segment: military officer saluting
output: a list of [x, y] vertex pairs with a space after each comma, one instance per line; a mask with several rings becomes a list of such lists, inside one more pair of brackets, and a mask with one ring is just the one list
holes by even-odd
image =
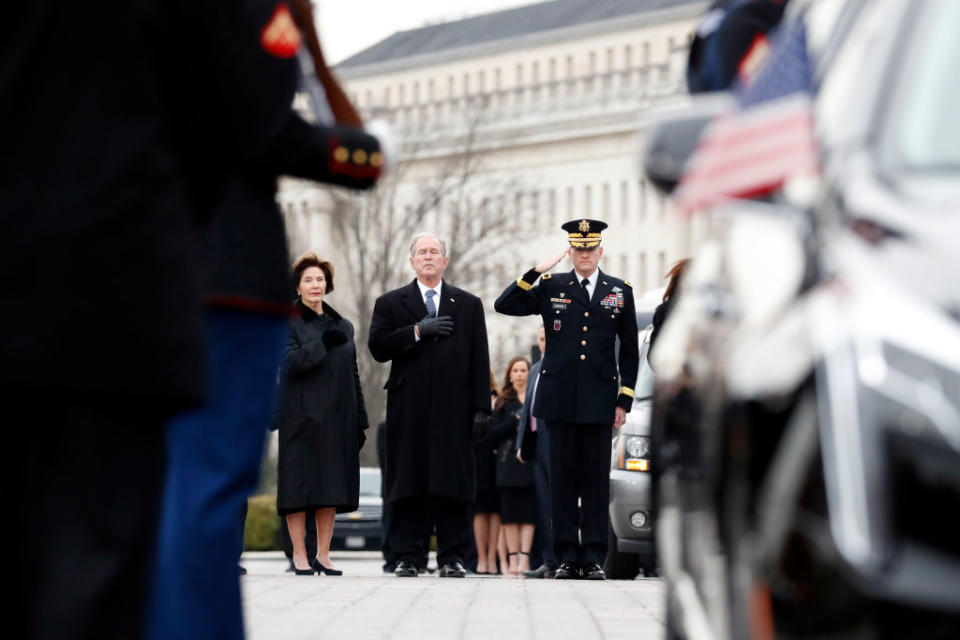
[[[581, 219], [561, 225], [568, 234], [570, 247], [525, 273], [499, 296], [494, 306], [497, 312], [513, 316], [542, 315], [546, 332], [546, 348], [534, 403], [534, 415], [549, 431], [551, 498], [555, 554], [559, 566], [555, 578], [605, 579], [602, 567], [607, 551], [610, 431], [621, 427], [632, 404], [639, 363], [638, 338], [634, 300], [630, 283], [601, 272], [597, 266], [602, 255], [601, 233], [608, 226], [599, 220]], [[573, 272], [552, 274], [548, 272], [568, 255], [573, 263]], [[620, 340], [619, 354], [615, 353], [617, 336]]]

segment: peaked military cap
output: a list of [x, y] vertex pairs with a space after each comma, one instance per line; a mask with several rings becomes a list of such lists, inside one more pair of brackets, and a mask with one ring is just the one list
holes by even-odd
[[561, 228], [568, 233], [568, 240], [571, 246], [575, 249], [590, 249], [598, 246], [601, 241], [601, 232], [609, 226], [601, 221], [590, 219], [578, 219], [563, 224]]

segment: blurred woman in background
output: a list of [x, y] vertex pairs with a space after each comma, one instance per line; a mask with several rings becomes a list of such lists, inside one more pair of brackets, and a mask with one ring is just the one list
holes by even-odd
[[491, 418], [490, 436], [497, 441], [497, 484], [501, 498], [500, 517], [508, 550], [508, 566], [504, 571], [504, 575], [519, 576], [523, 570], [530, 570], [529, 555], [535, 530], [536, 514], [533, 467], [517, 460], [516, 434], [523, 408], [530, 367], [529, 361], [523, 357], [514, 357], [508, 364], [502, 389]]
[[[496, 460], [494, 448], [495, 442], [489, 435], [474, 446], [477, 482], [473, 524], [478, 559], [476, 569], [477, 574], [497, 574], [497, 543], [500, 532], [500, 502], [496, 484]], [[491, 407], [495, 406], [500, 392], [492, 369], [490, 375], [491, 399]]]

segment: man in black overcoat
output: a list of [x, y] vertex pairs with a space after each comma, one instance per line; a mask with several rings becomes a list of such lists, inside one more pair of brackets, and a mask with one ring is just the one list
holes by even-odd
[[[546, 332], [546, 349], [536, 386], [533, 414], [549, 431], [550, 483], [555, 557], [560, 564], [554, 576], [558, 579], [581, 578], [599, 580], [605, 579], [602, 567], [607, 551], [610, 441], [613, 429], [620, 429], [632, 404], [639, 363], [637, 324], [631, 284], [600, 271], [602, 221], [583, 219], [563, 224], [571, 247], [524, 274], [508, 286], [494, 304], [496, 311], [513, 316], [542, 315]], [[569, 254], [575, 270], [553, 275], [548, 271]]]
[[375, 303], [370, 329], [369, 349], [378, 362], [391, 362], [391, 370], [385, 388], [388, 392], [386, 431], [385, 492], [391, 506], [391, 546], [397, 560], [396, 576], [413, 578], [426, 563], [428, 549], [425, 543], [434, 524], [437, 532], [437, 559], [440, 577], [464, 577], [463, 561], [472, 543], [469, 506], [475, 497], [475, 467], [472, 444], [475, 438], [484, 436], [490, 412], [488, 346], [482, 300], [441, 280], [448, 262], [445, 243], [434, 234], [422, 233], [412, 238], [410, 263], [416, 273], [416, 279], [408, 285], [380, 296]]

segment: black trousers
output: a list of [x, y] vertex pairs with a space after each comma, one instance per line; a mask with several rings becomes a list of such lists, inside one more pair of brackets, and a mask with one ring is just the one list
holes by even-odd
[[140, 637], [143, 632], [150, 563], [158, 527], [165, 461], [164, 426], [166, 415], [152, 406], [156, 401], [126, 401], [114, 394], [109, 397], [64, 398], [54, 390], [43, 395], [0, 393], [7, 415], [18, 416], [6, 432], [9, 456], [3, 467], [4, 484], [13, 507], [8, 516], [8, 544], [13, 572], [7, 579], [14, 587], [4, 606], [11, 608], [5, 618], [7, 637], [39, 639], [113, 639]]
[[439, 566], [452, 562], [464, 562], [473, 543], [471, 527], [470, 506], [468, 502], [433, 496], [401, 498], [391, 504], [391, 546], [397, 561], [405, 560], [414, 563], [419, 569], [426, 566], [428, 551], [427, 544], [435, 527], [437, 538], [437, 561]]
[[550, 421], [547, 426], [550, 434], [550, 481], [555, 560], [559, 563], [567, 562], [580, 565], [603, 564], [607, 550], [611, 424], [587, 424]]
[[[549, 470], [549, 452], [538, 453], [537, 457], [533, 462], [537, 511], [537, 521], [535, 533], [535, 540], [540, 551], [542, 564], [555, 569], [557, 565], [555, 557], [553, 528], [552, 523], [552, 506]], [[544, 438], [544, 434], [540, 435], [540, 445], [545, 448], [550, 445]], [[532, 563], [537, 561], [531, 557]], [[536, 569], [535, 564], [530, 565]]]

